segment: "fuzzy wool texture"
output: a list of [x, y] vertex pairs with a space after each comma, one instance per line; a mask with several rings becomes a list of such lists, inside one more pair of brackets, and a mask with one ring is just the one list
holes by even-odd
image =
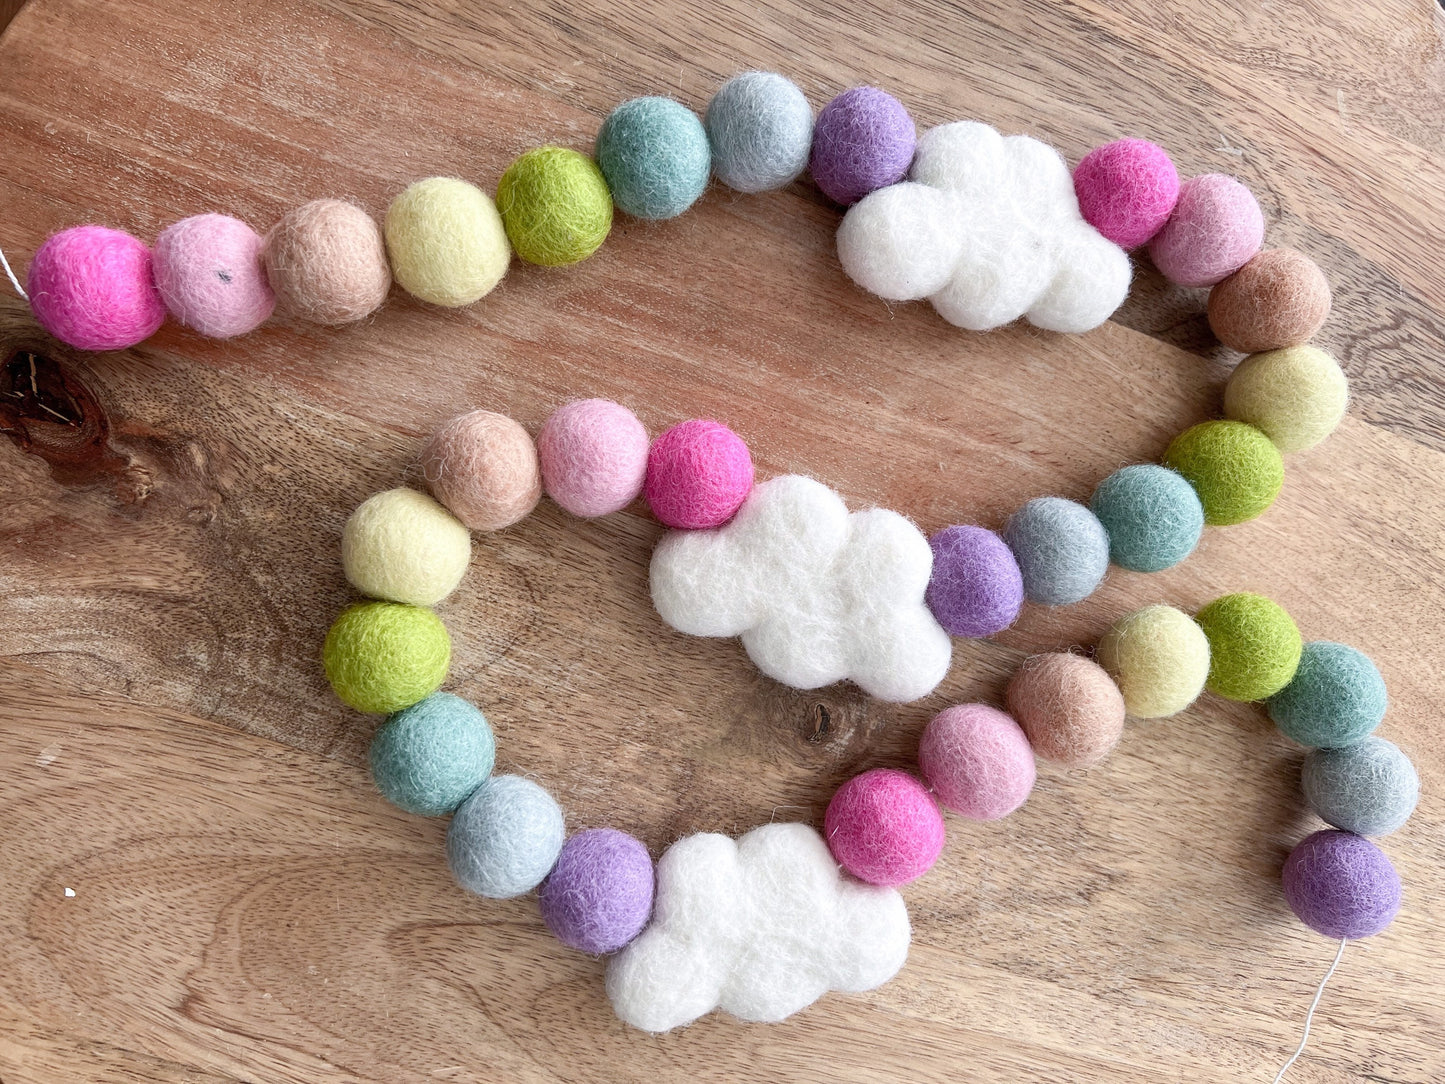
[[447, 860], [454, 877], [466, 891], [488, 898], [505, 899], [522, 895], [537, 887], [554, 867], [564, 843], [565, 831], [562, 809], [545, 789], [528, 779], [510, 774], [488, 778], [457, 808], [450, 823], [446, 840]]
[[1210, 668], [1206, 686], [1211, 692], [1231, 700], [1250, 702], [1264, 700], [1273, 696], [1290, 683], [1300, 663], [1303, 645], [1299, 630], [1287, 612], [1275, 602], [1261, 595], [1245, 592], [1223, 596], [1208, 604], [1195, 615], [1195, 620], [1205, 633], [1210, 646]]
[[547, 145], [524, 153], [509, 166], [498, 184], [496, 204], [513, 249], [521, 259], [543, 266], [567, 266], [588, 258], [600, 248], [611, 230], [613, 216], [613, 200], [606, 181], [594, 160], [574, 150]]
[[719, 1008], [745, 1021], [777, 1022], [805, 1008], [829, 991], [858, 992], [874, 989], [891, 979], [905, 963], [912, 933], [906, 908], [897, 890], [862, 884], [843, 876], [819, 833], [803, 824], [767, 824], [734, 841], [719, 834], [693, 834], [674, 843], [658, 862], [655, 908], [650, 926], [609, 962], [606, 988], [617, 1016], [629, 1025], [652, 1033], [672, 1030]]
[[1025, 803], [1037, 779], [1034, 752], [1023, 729], [1007, 714], [985, 704], [967, 704], [949, 707], [930, 720], [919, 745], [919, 766], [924, 778], [938, 800], [951, 811], [973, 820], [994, 820], [1007, 816]]
[[161, 231], [153, 247], [153, 266], [156, 286], [172, 317], [208, 337], [229, 338], [249, 333], [270, 318], [277, 300], [267, 279], [261, 256], [263, 240], [249, 225], [233, 217], [219, 214], [205, 214], [185, 218]]
[[1210, 646], [1203, 629], [1188, 615], [1171, 606], [1156, 604], [1133, 612], [1116, 621], [1097, 645], [1097, 660], [1114, 679], [1121, 692], [1128, 714], [1142, 720], [1172, 716], [1190, 706], [1203, 691], [1210, 670]]
[[1388, 709], [1387, 687], [1377, 667], [1367, 655], [1348, 645], [1327, 641], [1314, 641], [1304, 645], [1299, 654], [1297, 666], [1288, 683], [1269, 701], [1268, 712], [1282, 733], [1307, 747], [1339, 748], [1352, 745], [1367, 738], [1382, 721]]
[[988, 637], [1006, 629], [1016, 620], [1023, 603], [1024, 585], [1018, 562], [1003, 539], [996, 533], [975, 525], [953, 525], [938, 531], [928, 540], [933, 554], [933, 570], [926, 594], [927, 604], [940, 625], [951, 635], [968, 638]]
[[1087, 767], [1103, 760], [1121, 739], [1127, 710], [1121, 693], [1104, 668], [1081, 656], [1061, 652], [1031, 656], [1021, 665], [1009, 683], [1006, 696], [1008, 711], [1027, 735], [1036, 757], [1066, 767]]
[[706, 419], [693, 419], [674, 426], [655, 439], [648, 454], [644, 491], [654, 516], [667, 527], [696, 530], [719, 527], [732, 518], [752, 490], [755, 470], [749, 450], [743, 439], [722, 423]]
[[661, 220], [673, 218], [685, 212], [704, 193], [712, 168], [709, 140], [701, 120], [689, 108], [670, 98], [653, 96], [632, 99], [617, 106], [605, 119], [596, 137], [594, 156], [618, 209], [640, 219]]
[[1264, 216], [1252, 192], [1235, 178], [1221, 174], [1207, 174], [1187, 179], [1180, 187], [1177, 203], [1168, 221], [1149, 243], [1149, 253], [1157, 269], [1171, 282], [1186, 287], [1211, 287], [1244, 266], [1260, 250], [1264, 235]]
[[739, 192], [754, 193], [781, 188], [795, 180], [807, 167], [813, 139], [814, 117], [806, 97], [796, 84], [776, 72], [748, 71], [728, 79], [709, 102], [703, 121], [710, 141], [713, 173], [721, 183]]
[[369, 755], [370, 770], [376, 786], [391, 803], [408, 812], [425, 816], [449, 815], [489, 777], [495, 762], [495, 736], [481, 711], [465, 700], [447, 692], [435, 692], [421, 701], [390, 716], [373, 737]]
[[370, 597], [420, 606], [432, 606], [449, 596], [459, 585], [470, 563], [471, 541], [467, 528], [431, 497], [411, 489], [399, 488], [372, 495], [351, 514], [342, 530], [342, 566], [349, 583]]
[[393, 276], [402, 287], [418, 299], [447, 308], [472, 304], [487, 294], [504, 278], [512, 254], [502, 219], [492, 199], [480, 189], [457, 178], [435, 177], [414, 182], [393, 199], [384, 218], [384, 238]]
[[1304, 344], [1322, 327], [1331, 309], [1332, 295], [1328, 281], [1318, 264], [1292, 247], [1260, 251], [1240, 269], [1214, 286], [1209, 295], [1207, 310], [1211, 329], [1222, 344], [1246, 354], [1274, 350]]
[[1418, 773], [1407, 755], [1393, 743], [1377, 737], [1368, 737], [1353, 745], [1337, 749], [1312, 749], [1306, 757], [1302, 769], [1302, 788], [1307, 802], [1320, 818], [1334, 827], [1364, 836], [1383, 836], [1397, 831], [1407, 822], [1418, 802], [1420, 785]]
[[1347, 410], [1349, 394], [1347, 377], [1335, 359], [1324, 351], [1306, 344], [1249, 356], [1236, 367], [1225, 386], [1224, 411], [1228, 418], [1255, 426], [1283, 453], [1302, 451], [1319, 443], [1335, 430]]
[[163, 325], [167, 309], [155, 285], [151, 249], [129, 234], [98, 225], [84, 225], [63, 230], [49, 237], [35, 252], [27, 273], [26, 290], [33, 315], [49, 334], [77, 349], [89, 351], [119, 350], [133, 346], [152, 336]]
[[654, 868], [646, 847], [634, 837], [613, 828], [588, 829], [571, 836], [563, 845], [555, 866], [539, 889], [539, 905], [543, 919], [559, 941], [573, 949], [595, 955], [609, 954], [623, 948], [643, 930], [651, 914], [654, 892]]
[[827, 197], [842, 205], [852, 205], [871, 192], [899, 182], [906, 176], [917, 146], [916, 126], [901, 102], [878, 87], [859, 86], [840, 93], [822, 108], [814, 126], [809, 166], [814, 182]]
[[1206, 524], [1213, 526], [1235, 525], [1257, 518], [1273, 504], [1284, 482], [1284, 466], [1280, 451], [1265, 433], [1251, 425], [1233, 420], [1216, 420], [1196, 424], [1174, 438], [1164, 454], [1164, 464], [1186, 478], [1198, 494]]
[[1192, 485], [1177, 472], [1155, 464], [1134, 464], [1119, 469], [1099, 484], [1091, 498], [1090, 508], [1109, 535], [1111, 561], [1125, 569], [1142, 572], [1155, 572], [1170, 568], [1187, 558], [1199, 542], [1205, 522], [1203, 506]]
[[1125, 138], [1098, 147], [1084, 157], [1073, 171], [1073, 183], [1083, 217], [1107, 239], [1127, 250], [1143, 245], [1153, 238], [1167, 221], [1178, 200], [1180, 185], [1177, 170], [1166, 152], [1156, 144], [1143, 139]]
[[1024, 317], [1038, 327], [1059, 332], [1083, 332], [1104, 323], [1126, 298], [1133, 270], [1127, 254], [1083, 219], [1065, 161], [1052, 148], [1028, 136], [1004, 137], [988, 125], [962, 121], [929, 129], [919, 142], [909, 181], [877, 190], [849, 209], [838, 229], [839, 260], [854, 283], [886, 300], [928, 299], [946, 321], [971, 330], [988, 330]]
[[632, 411], [617, 403], [602, 399], [588, 399], [566, 403], [550, 415], [537, 437], [537, 450], [545, 492], [558, 504], [574, 515], [586, 518], [602, 516], [623, 509], [641, 494], [647, 472], [649, 441], [645, 427]]
[[1356, 939], [1376, 935], [1388, 927], [1398, 912], [1402, 901], [1402, 883], [1390, 860], [1378, 846], [1357, 834], [1324, 829], [1305, 838], [1292, 851], [1283, 865], [1282, 880], [1286, 901], [1303, 923], [1326, 937]]
[[339, 699], [361, 712], [390, 714], [417, 703], [440, 688], [447, 675], [451, 654], [450, 636], [440, 619], [429, 609], [392, 602], [355, 603], [340, 614], [327, 633], [322, 652], [325, 673]]
[[381, 307], [386, 299], [392, 280], [381, 229], [372, 217], [355, 204], [335, 199], [317, 199], [287, 212], [266, 235], [260, 256], [280, 311], [323, 326], [338, 326], [361, 320]]
[[1029, 601], [1049, 606], [1068, 605], [1087, 599], [1102, 582], [1109, 564], [1110, 539], [1107, 532], [1095, 514], [1082, 504], [1058, 496], [1031, 499], [1008, 520], [1002, 536], [1016, 559], [1022, 578], [1024, 594]]
[[901, 703], [925, 697], [945, 678], [951, 660], [952, 642], [923, 601], [934, 559], [923, 533], [898, 513], [876, 508], [849, 514], [842, 497], [819, 482], [802, 476], [781, 476], [757, 485], [729, 525], [712, 531], [673, 531], [660, 540], [650, 564], [651, 593], [657, 612], [671, 627], [693, 636], [740, 637], [749, 656], [764, 674], [794, 688], [811, 689], [850, 679], [876, 699]]
[[483, 531], [499, 530], [522, 520], [538, 505], [543, 487], [538, 452], [529, 434], [519, 423], [504, 415], [482, 410], [475, 410], [448, 421], [435, 432], [421, 452], [421, 468], [431, 493], [468, 529]]
[[864, 882], [893, 888], [914, 881], [934, 866], [946, 840], [942, 815], [927, 788], [909, 773], [891, 769], [873, 769], [849, 779], [834, 794], [825, 813], [824, 835], [833, 856], [844, 869]]

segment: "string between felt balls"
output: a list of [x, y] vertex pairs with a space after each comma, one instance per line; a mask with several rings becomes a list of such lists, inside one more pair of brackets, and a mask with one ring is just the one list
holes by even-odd
[[0, 249], [0, 265], [3, 265], [4, 270], [15, 290], [22, 299], [28, 302], [28, 295], [10, 266], [4, 254], [3, 249]]
[[1348, 939], [1342, 938], [1334, 960], [1319, 984], [1312, 1002], [1306, 1016], [1302, 1037], [1299, 1045], [1295, 1052], [1281, 1068], [1271, 1084], [1280, 1084], [1287, 1072], [1302, 1055], [1307, 1043], [1313, 1018], [1322, 997], [1326, 985], [1340, 964]]

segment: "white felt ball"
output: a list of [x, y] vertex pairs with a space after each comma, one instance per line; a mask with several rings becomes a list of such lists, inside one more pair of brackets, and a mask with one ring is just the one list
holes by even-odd
[[457, 881], [468, 891], [488, 898], [511, 898], [533, 890], [555, 866], [565, 838], [563, 813], [553, 798], [537, 784], [515, 775], [492, 776], [458, 807], [449, 826], [446, 843], [448, 863]]
[[431, 497], [411, 489], [399, 488], [372, 495], [350, 515], [342, 531], [342, 564], [347, 578], [360, 592], [375, 598], [421, 606], [433, 606], [452, 593], [463, 579], [470, 561], [471, 543], [469, 530]]
[[807, 165], [812, 143], [813, 114], [805, 95], [794, 83], [777, 73], [754, 71], [736, 75], [723, 84], [707, 107], [704, 122], [711, 146], [713, 171], [722, 183], [739, 192], [754, 193], [783, 187], [800, 175]]
[[963, 250], [963, 237], [950, 193], [922, 184], [906, 182], [873, 191], [846, 212], [837, 233], [838, 254], [845, 271], [859, 286], [884, 299], [900, 301], [922, 299], [946, 286]]

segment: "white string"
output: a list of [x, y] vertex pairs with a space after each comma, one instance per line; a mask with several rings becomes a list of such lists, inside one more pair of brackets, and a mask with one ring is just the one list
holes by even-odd
[[0, 250], [0, 265], [3, 265], [5, 272], [14, 288], [22, 299], [28, 301], [28, 295], [17, 278], [4, 254], [3, 250]]
[[1348, 939], [1343, 937], [1333, 962], [1321, 981], [1306, 1016], [1303, 1033], [1299, 1046], [1295, 1052], [1281, 1068], [1271, 1084], [1279, 1084], [1287, 1072], [1301, 1056], [1308, 1040], [1313, 1017], [1321, 999], [1326, 985], [1340, 964]]

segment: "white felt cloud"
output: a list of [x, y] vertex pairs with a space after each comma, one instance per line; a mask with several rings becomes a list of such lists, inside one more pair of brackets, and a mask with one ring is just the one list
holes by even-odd
[[782, 476], [757, 485], [730, 524], [714, 530], [669, 532], [657, 546], [651, 562], [651, 592], [656, 610], [674, 629], [697, 636], [741, 637], [749, 656], [764, 674], [796, 688], [811, 689], [849, 678], [876, 698], [900, 703], [930, 694], [946, 674], [951, 660], [951, 641], [923, 601], [932, 568], [932, 554], [926, 538], [911, 522], [894, 512], [877, 508], [850, 514], [840, 496], [822, 484], [802, 476]]
[[997, 327], [1023, 316], [1038, 327], [1061, 332], [1082, 332], [1105, 322], [1127, 296], [1132, 270], [1127, 254], [1082, 219], [1068, 166], [1054, 149], [1028, 136], [1003, 137], [987, 124], [960, 122], [934, 127], [920, 138], [908, 181], [873, 192], [848, 210], [837, 232], [838, 254], [846, 272], [859, 286], [889, 300], [928, 299], [947, 321], [975, 331]]
[[718, 833], [683, 837], [658, 862], [655, 910], [649, 927], [608, 963], [607, 990], [618, 1017], [636, 1027], [656, 1033], [684, 1025], [718, 1007], [744, 1020], [776, 1022], [806, 1007], [829, 990], [856, 992], [876, 988], [896, 974], [906, 960], [911, 934], [906, 907], [896, 890], [866, 885], [844, 877], [818, 832], [803, 824], [771, 824], [754, 829], [736, 842]]

